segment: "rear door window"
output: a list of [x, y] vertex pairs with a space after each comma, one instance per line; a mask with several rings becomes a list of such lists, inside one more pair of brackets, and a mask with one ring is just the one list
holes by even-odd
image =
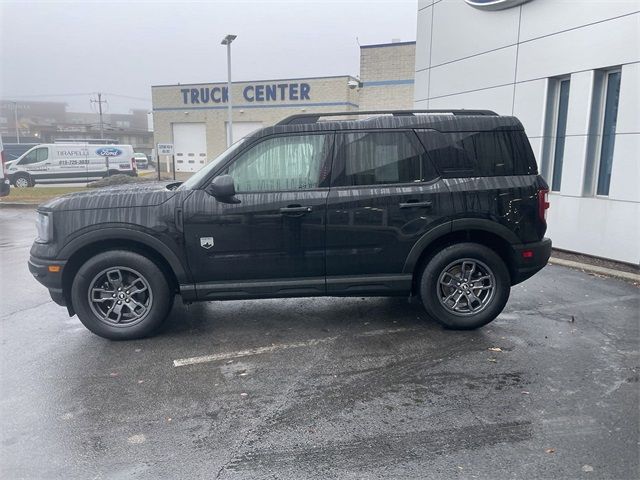
[[333, 184], [337, 186], [357, 186], [410, 183], [421, 182], [435, 177], [435, 171], [428, 165], [422, 148], [412, 131], [364, 131], [339, 134]]

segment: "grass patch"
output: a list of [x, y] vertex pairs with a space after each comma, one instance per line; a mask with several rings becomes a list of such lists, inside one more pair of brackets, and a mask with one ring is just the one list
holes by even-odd
[[24, 203], [30, 203], [39, 204], [55, 197], [69, 193], [88, 190], [84, 187], [46, 187], [24, 188], [16, 188], [12, 186], [10, 193], [8, 196], [0, 198], [0, 203], [11, 203], [15, 202]]

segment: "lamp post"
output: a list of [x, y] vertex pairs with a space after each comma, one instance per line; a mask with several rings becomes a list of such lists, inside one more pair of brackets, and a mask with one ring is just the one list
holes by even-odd
[[228, 127], [227, 138], [229, 147], [233, 142], [233, 134], [232, 130], [233, 126], [232, 113], [231, 69], [231, 44], [238, 36], [229, 34], [222, 39], [221, 44], [227, 46], [227, 71], [228, 75], [227, 84], [227, 104], [228, 122], [227, 120]]
[[20, 143], [20, 135], [19, 131], [18, 114], [18, 103], [13, 101], [14, 105], [14, 118], [16, 133], [16, 141], [19, 145]]

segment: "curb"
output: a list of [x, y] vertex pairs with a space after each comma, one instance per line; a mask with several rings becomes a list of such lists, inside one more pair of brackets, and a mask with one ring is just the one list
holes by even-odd
[[0, 208], [12, 208], [27, 209], [31, 209], [35, 210], [38, 207], [39, 203], [31, 203], [9, 202], [0, 202]]
[[582, 270], [588, 272], [624, 279], [640, 283], [640, 274], [636, 274], [588, 264], [554, 257], [551, 257], [548, 263]]

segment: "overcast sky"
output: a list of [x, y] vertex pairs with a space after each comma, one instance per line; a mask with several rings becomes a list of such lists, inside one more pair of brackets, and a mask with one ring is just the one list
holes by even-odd
[[0, 0], [0, 98], [11, 99], [66, 101], [72, 111], [90, 111], [89, 92], [105, 91], [111, 112], [126, 112], [131, 108], [150, 108], [150, 85], [226, 81], [226, 50], [219, 42], [228, 32], [239, 36], [232, 46], [233, 80], [252, 80], [347, 74], [357, 75], [359, 67], [359, 51], [356, 37], [361, 44], [386, 43], [397, 37], [403, 41], [415, 40], [417, 0], [344, 0], [182, 1], [121, 1], [99, 2], [90, 0], [71, 2], [54, 1], [40, 2]]

